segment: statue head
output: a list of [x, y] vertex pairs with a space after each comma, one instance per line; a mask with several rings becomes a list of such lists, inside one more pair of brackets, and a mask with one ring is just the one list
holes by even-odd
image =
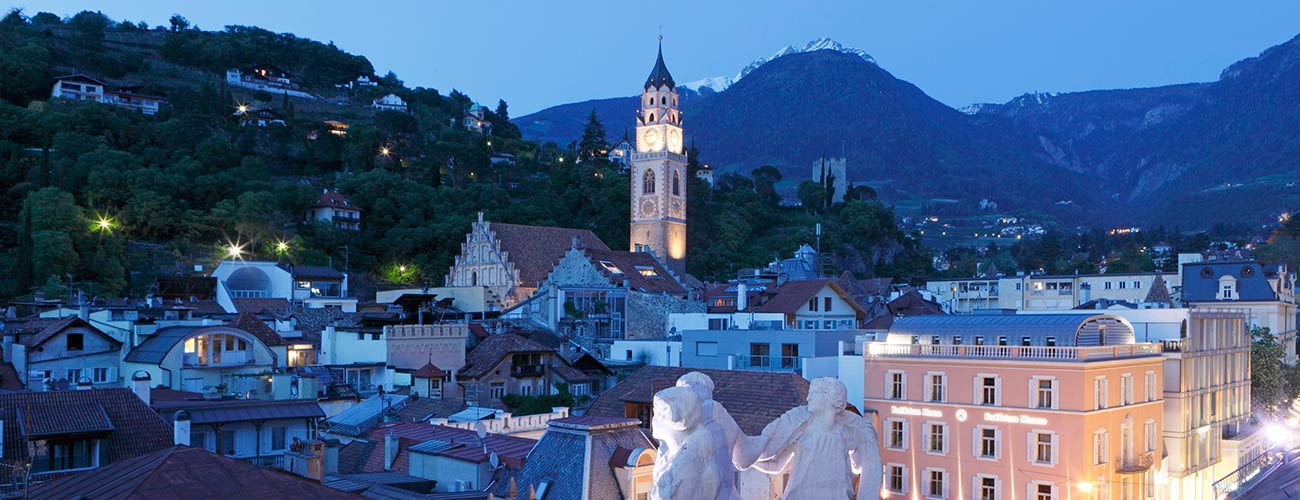
[[821, 377], [813, 380], [810, 384], [807, 400], [809, 411], [816, 413], [837, 413], [847, 407], [847, 390], [844, 384], [837, 379], [826, 377]]
[[676, 382], [676, 387], [688, 387], [703, 401], [713, 400], [714, 383], [708, 375], [698, 372], [693, 371], [682, 375]]
[[672, 444], [678, 441], [681, 435], [697, 427], [700, 423], [702, 411], [701, 400], [692, 389], [684, 387], [670, 387], [655, 394], [653, 404], [652, 435], [656, 438]]

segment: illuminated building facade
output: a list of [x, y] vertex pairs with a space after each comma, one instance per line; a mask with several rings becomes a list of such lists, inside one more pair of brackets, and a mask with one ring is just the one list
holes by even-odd
[[654, 253], [679, 280], [685, 277], [686, 241], [686, 219], [687, 159], [683, 148], [682, 117], [678, 104], [678, 95], [673, 78], [665, 66], [661, 47], [656, 63], [644, 86], [636, 132], [636, 152], [632, 154], [630, 248], [638, 252], [649, 251]]
[[1004, 499], [1054, 500], [1061, 499], [1145, 499], [1161, 497], [1162, 472], [1163, 360], [1160, 343], [1135, 343], [1132, 325], [1122, 318], [1105, 314], [920, 316], [903, 318], [894, 323], [885, 342], [867, 344], [864, 406], [879, 413], [878, 431], [885, 473], [883, 498]]

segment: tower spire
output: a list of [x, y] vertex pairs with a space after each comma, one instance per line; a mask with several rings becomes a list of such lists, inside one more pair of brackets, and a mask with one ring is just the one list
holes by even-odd
[[662, 41], [663, 37], [661, 33], [658, 37], [658, 50], [657, 59], [654, 67], [645, 84], [644, 88], [648, 89], [653, 88], [657, 88], [666, 85], [671, 89], [675, 89], [675, 83], [664, 62], [662, 51]]

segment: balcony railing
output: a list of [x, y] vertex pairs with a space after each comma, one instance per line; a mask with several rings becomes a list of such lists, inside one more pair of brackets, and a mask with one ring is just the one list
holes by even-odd
[[514, 365], [512, 368], [511, 373], [513, 377], [539, 377], [544, 375], [544, 366], [539, 364], [534, 365]]
[[277, 454], [275, 455], [270, 455], [247, 457], [237, 458], [236, 460], [251, 464], [261, 468], [285, 470], [285, 458], [283, 454]]
[[1122, 474], [1135, 474], [1145, 472], [1151, 468], [1154, 462], [1153, 453], [1148, 451], [1139, 454], [1133, 457], [1126, 458], [1121, 456], [1116, 459], [1117, 467], [1116, 472]]
[[1039, 360], [1044, 361], [1086, 361], [1158, 355], [1162, 352], [1160, 344], [1144, 343], [1109, 346], [1071, 347], [961, 345], [927, 344], [897, 344], [874, 342], [867, 345], [867, 356], [877, 358], [932, 357]]
[[1235, 498], [1249, 491], [1255, 484], [1286, 463], [1285, 452], [1279, 452], [1276, 448], [1268, 450], [1217, 481], [1213, 483], [1215, 498]]
[[744, 355], [736, 355], [734, 358], [734, 369], [741, 370], [776, 371], [788, 371], [797, 372], [801, 371], [801, 358], [796, 356], [766, 356]]

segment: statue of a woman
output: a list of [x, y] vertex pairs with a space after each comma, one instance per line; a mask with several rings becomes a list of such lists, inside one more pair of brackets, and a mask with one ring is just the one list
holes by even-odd
[[714, 383], [709, 376], [700, 372], [690, 372], [678, 378], [676, 386], [690, 388], [702, 401], [702, 414], [700, 426], [711, 434], [714, 441], [714, 460], [719, 470], [720, 490], [717, 500], [742, 500], [736, 484], [736, 474], [738, 470], [732, 461], [733, 450], [737, 441], [743, 434], [738, 425], [723, 406], [713, 399]]
[[[751, 465], [767, 474], [780, 474], [789, 466], [790, 478], [781, 500], [878, 499], [884, 477], [875, 431], [871, 423], [862, 417], [846, 410], [846, 389], [842, 382], [831, 378], [818, 378], [810, 384], [807, 405], [793, 408], [765, 428], [760, 436], [743, 439], [736, 449], [734, 459], [737, 466], [747, 468]], [[862, 475], [856, 495], [853, 486], [853, 477]]]
[[660, 443], [653, 471], [653, 482], [650, 498], [654, 500], [717, 500], [720, 488], [719, 471], [714, 459], [715, 445], [713, 436], [700, 425], [702, 410], [701, 400], [691, 389], [684, 387], [670, 387], [655, 394], [653, 405], [652, 434]]

